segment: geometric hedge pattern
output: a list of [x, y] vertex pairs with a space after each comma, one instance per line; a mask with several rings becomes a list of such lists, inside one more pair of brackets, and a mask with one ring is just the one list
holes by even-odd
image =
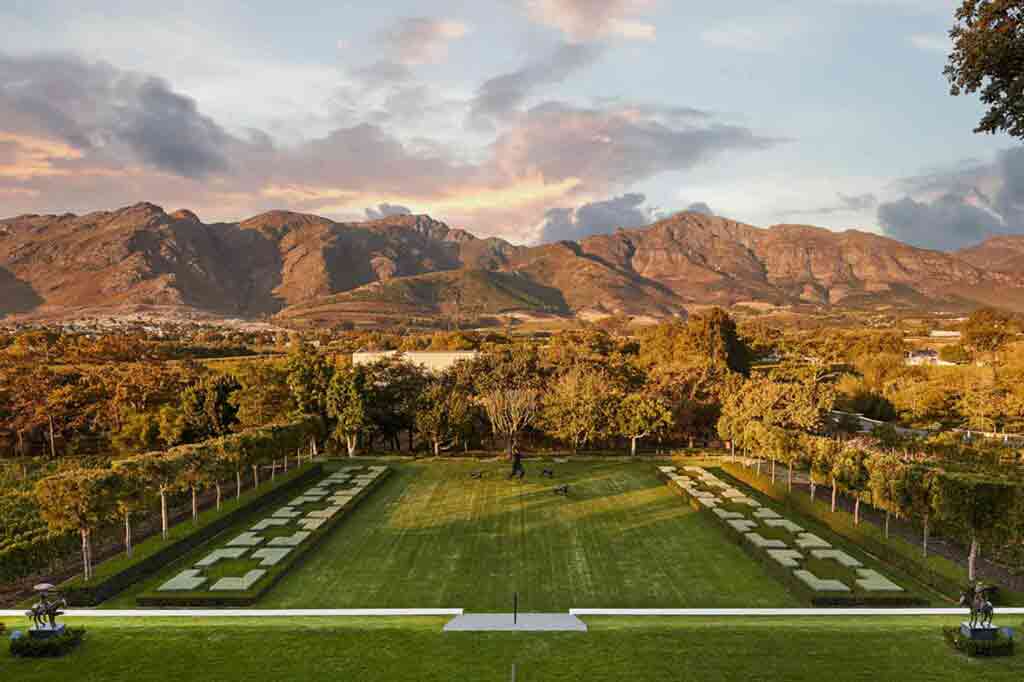
[[247, 530], [228, 539], [195, 563], [158, 587], [156, 591], [165, 593], [207, 591], [214, 593], [228, 591], [246, 591], [257, 585], [268, 573], [268, 569], [278, 564], [310, 538], [315, 530], [343, 511], [353, 499], [386, 473], [387, 466], [345, 467], [321, 480], [283, 506], [274, 510]]
[[772, 561], [791, 571], [793, 576], [814, 593], [839, 596], [856, 590], [868, 593], [897, 593], [905, 591], [902, 587], [841, 549], [834, 548], [830, 543], [750, 497], [746, 491], [722, 480], [701, 466], [687, 466], [681, 473], [675, 466], [662, 466], [658, 469], [667, 477], [670, 485], [676, 486], [704, 510], [718, 517], [726, 527], [742, 536], [743, 541]]

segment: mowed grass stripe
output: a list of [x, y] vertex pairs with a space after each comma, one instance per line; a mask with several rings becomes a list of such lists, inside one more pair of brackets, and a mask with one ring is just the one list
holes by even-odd
[[[562, 611], [572, 607], [681, 607], [796, 606], [798, 602], [707, 519], [693, 511], [657, 479], [649, 462], [574, 462], [562, 464], [527, 462], [529, 475], [523, 483], [507, 480], [507, 463], [429, 462], [392, 464], [396, 474], [354, 511], [301, 567], [285, 578], [258, 606], [271, 608], [462, 607], [472, 611], [510, 611], [513, 593], [519, 592], [521, 610]], [[570, 497], [555, 496], [552, 489], [560, 483], [570, 483]], [[544, 466], [557, 470], [554, 481], [539, 477]], [[475, 469], [487, 472], [483, 481], [469, 478]]]

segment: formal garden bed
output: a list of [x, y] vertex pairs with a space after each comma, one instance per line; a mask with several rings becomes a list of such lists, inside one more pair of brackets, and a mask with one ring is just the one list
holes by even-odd
[[301, 492], [283, 506], [224, 535], [223, 541], [211, 545], [203, 556], [192, 560], [171, 577], [138, 596], [136, 601], [141, 606], [243, 606], [253, 604], [270, 589], [332, 530], [336, 524], [386, 478], [390, 470], [385, 466], [349, 466], [332, 473]]
[[166, 538], [156, 535], [136, 545], [130, 557], [123, 554], [96, 566], [92, 580], [86, 581], [80, 576], [61, 584], [61, 592], [71, 606], [93, 606], [113, 597], [154, 572], [175, 561], [251, 514], [279, 502], [323, 475], [323, 468], [321, 463], [307, 463], [243, 494], [238, 498], [226, 500], [219, 509], [211, 509], [201, 513], [195, 521], [184, 521], [171, 527]]
[[660, 466], [660, 475], [696, 509], [716, 519], [720, 527], [753, 558], [801, 599], [815, 606], [891, 606], [924, 605], [929, 601], [906, 581], [893, 579], [874, 558], [849, 546], [838, 545], [834, 537], [810, 526], [805, 519], [791, 515], [787, 518], [755, 497], [751, 491], [734, 479], [724, 478], [711, 469], [699, 466]]

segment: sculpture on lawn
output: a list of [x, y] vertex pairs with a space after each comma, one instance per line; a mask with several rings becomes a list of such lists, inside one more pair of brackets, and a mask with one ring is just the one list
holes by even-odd
[[981, 627], [991, 627], [994, 615], [994, 607], [988, 595], [995, 588], [985, 587], [979, 582], [969, 586], [961, 595], [959, 605], [970, 607], [970, 619], [969, 623], [972, 628]]
[[55, 595], [51, 598], [51, 592], [55, 589], [53, 585], [46, 583], [35, 585], [34, 589], [39, 593], [39, 601], [33, 605], [26, 615], [31, 618], [36, 629], [45, 630], [58, 630], [56, 618], [64, 613], [61, 609], [66, 608], [67, 604], [66, 600]]

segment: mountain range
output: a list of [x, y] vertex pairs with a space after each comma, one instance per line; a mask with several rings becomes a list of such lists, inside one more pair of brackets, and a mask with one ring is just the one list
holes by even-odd
[[237, 223], [204, 223], [188, 209], [168, 213], [154, 204], [142, 203], [125, 208], [79, 215], [25, 215], [0, 221], [0, 315], [59, 318], [142, 310], [329, 324], [345, 320], [362, 322], [446, 314], [594, 315], [611, 314], [658, 317], [685, 314], [688, 308], [706, 304], [836, 308], [926, 307], [969, 308], [987, 303], [1024, 311], [1024, 237], [1002, 236], [954, 253], [921, 249], [873, 233], [797, 225], [760, 228], [715, 216], [683, 212], [645, 227], [536, 246], [515, 245], [497, 238], [480, 238], [423, 215], [399, 215], [363, 222], [338, 222], [312, 215], [275, 210]]

